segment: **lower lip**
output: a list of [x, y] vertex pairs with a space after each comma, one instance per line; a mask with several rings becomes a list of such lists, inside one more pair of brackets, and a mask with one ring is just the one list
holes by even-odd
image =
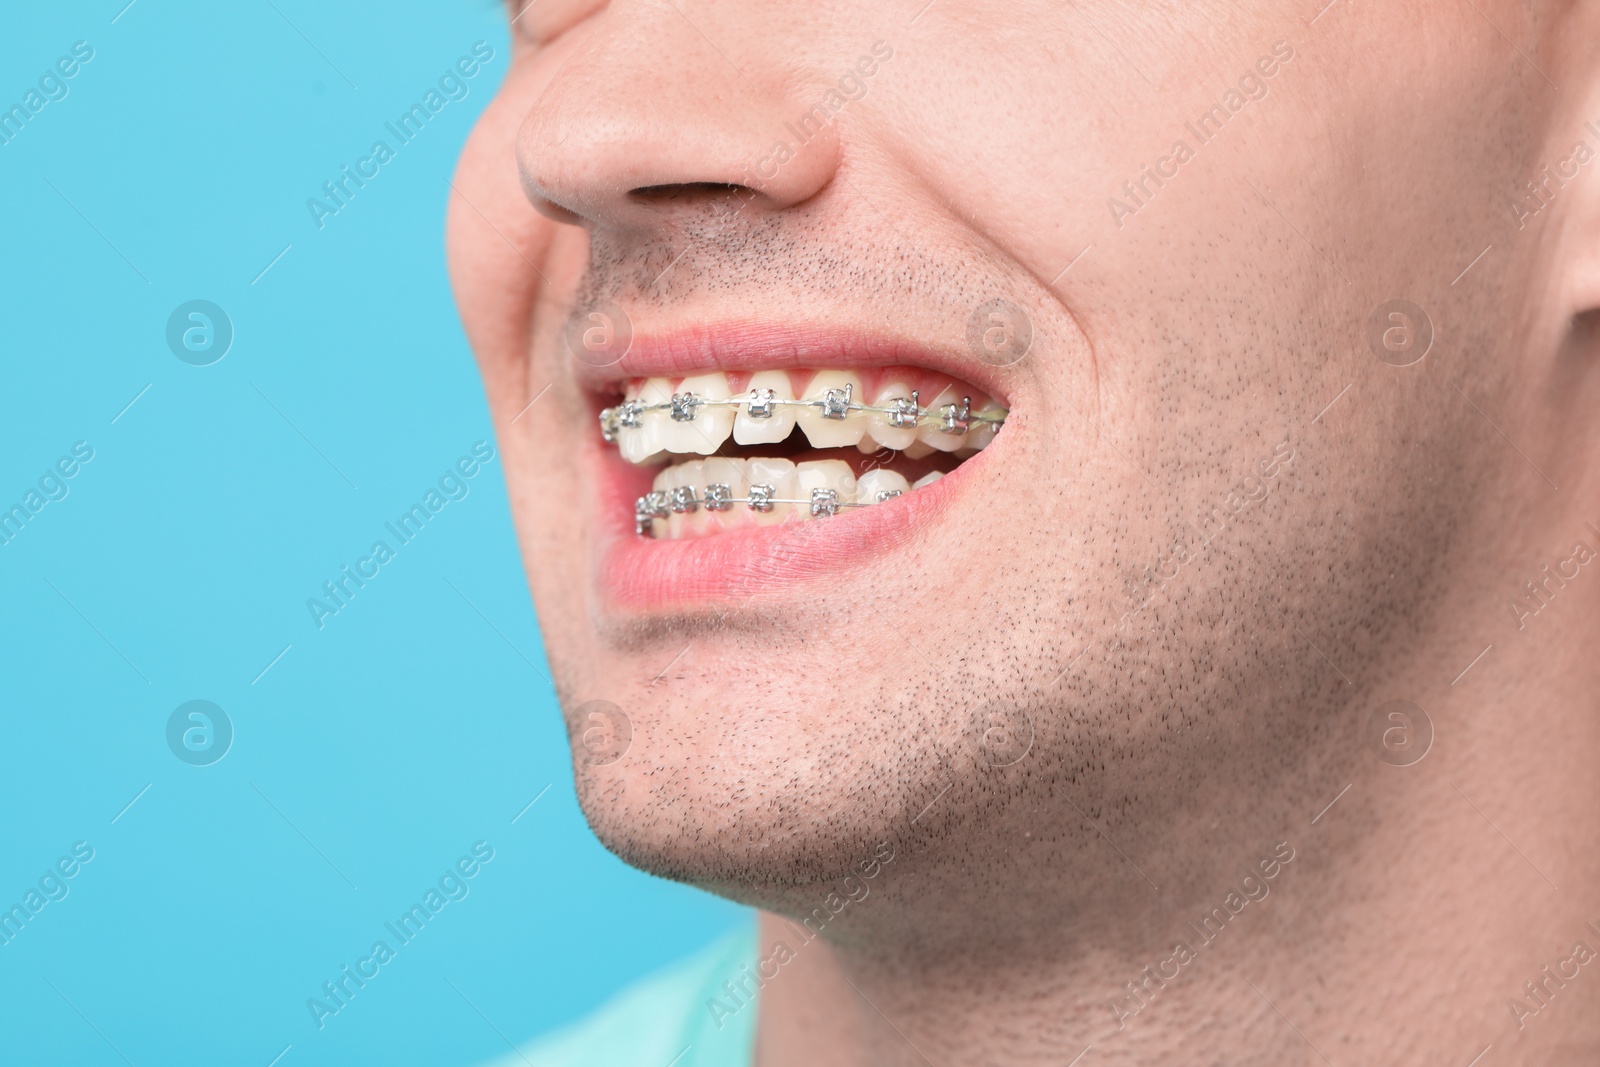
[[660, 540], [635, 534], [632, 515], [637, 498], [650, 488], [655, 469], [633, 467], [611, 450], [594, 458], [602, 470], [594, 500], [599, 512], [590, 517], [596, 531], [595, 553], [600, 589], [608, 607], [644, 611], [743, 601], [827, 579], [892, 552], [932, 526], [973, 477], [969, 470], [993, 450], [997, 441], [934, 483], [869, 507], [845, 510], [836, 515], [732, 530], [695, 538]]

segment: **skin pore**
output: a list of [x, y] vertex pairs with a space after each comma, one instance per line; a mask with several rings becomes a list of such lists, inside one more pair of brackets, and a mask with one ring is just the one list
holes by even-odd
[[[464, 150], [451, 201], [449, 248], [456, 296], [485, 381], [545, 647], [577, 750], [585, 701], [607, 699], [626, 713], [632, 744], [615, 763], [574, 762], [580, 802], [599, 839], [633, 865], [763, 908], [761, 955], [788, 950], [759, 995], [758, 1064], [1224, 1064], [1417, 1063], [1576, 1064], [1600, 1061], [1600, 962], [1574, 963], [1576, 941], [1600, 953], [1599, 574], [1573, 547], [1600, 550], [1596, 307], [1600, 307], [1600, 162], [1575, 158], [1578, 141], [1600, 152], [1600, 8], [1568, 3], [1317, 4], [934, 1], [538, 0], [515, 18], [513, 68]], [[607, 596], [592, 547], [633, 520], [591, 505], [596, 409], [565, 336], [573, 313], [603, 301], [625, 310], [636, 338], [738, 323], [778, 332], [800, 325], [930, 347], [998, 384], [1010, 416], [944, 508], [902, 542], [818, 574], [825, 522], [785, 536], [733, 597], [638, 609]], [[973, 311], [996, 297], [1023, 309], [1033, 336], [1025, 358], [996, 369], [966, 343]], [[1432, 738], [1421, 760], [1383, 760], [1369, 735], [1375, 712], [1398, 699], [1420, 708]], [[1423, 310], [1433, 338], [1422, 358], [1395, 340], [1380, 306], [1401, 299]], [[830, 122], [801, 143], [794, 123], [844, 83]], [[815, 941], [796, 925], [821, 908], [828, 922]], [[1227, 927], [1208, 941], [1201, 920], [1218, 908]]]

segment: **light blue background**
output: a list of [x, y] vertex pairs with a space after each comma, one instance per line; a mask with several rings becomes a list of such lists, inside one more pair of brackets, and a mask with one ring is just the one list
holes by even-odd
[[[80, 39], [96, 54], [0, 153], [4, 256], [0, 256], [0, 509], [14, 504], [75, 441], [88, 441], [95, 457], [0, 553], [0, 906], [10, 907], [79, 839], [95, 847], [94, 857], [0, 954], [0, 1063], [213, 1064], [473, 1064], [587, 1011], [628, 980], [690, 951], [739, 921], [739, 908], [626, 869], [592, 839], [574, 803], [568, 758], [495, 461], [319, 632], [305, 602], [378, 539], [462, 455], [493, 434], [447, 285], [441, 244], [449, 174], [471, 124], [507, 68], [505, 16], [487, 0], [387, 2], [97, 0], [9, 6], [0, 38], [0, 106], [10, 107]], [[451, 903], [319, 1032], [305, 1002], [371, 945], [476, 840], [496, 849], [462, 901]], [[321, 231], [305, 204], [481, 38], [496, 58]], [[234, 322], [232, 351], [208, 368], [181, 363], [164, 343], [168, 314], [190, 299], [214, 300]], [[164, 740], [169, 713], [191, 698], [217, 702], [234, 722], [233, 749], [208, 768], [180, 763]]]

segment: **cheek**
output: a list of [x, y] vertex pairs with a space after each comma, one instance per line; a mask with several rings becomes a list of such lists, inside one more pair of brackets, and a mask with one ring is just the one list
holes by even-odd
[[464, 328], [481, 368], [492, 407], [499, 418], [506, 404], [515, 403], [515, 390], [526, 374], [530, 319], [542, 280], [528, 264], [545, 264], [557, 226], [533, 210], [518, 182], [516, 169], [508, 160], [532, 88], [527, 61], [514, 66], [501, 91], [481, 115], [462, 152], [448, 200], [446, 246], [449, 274]]

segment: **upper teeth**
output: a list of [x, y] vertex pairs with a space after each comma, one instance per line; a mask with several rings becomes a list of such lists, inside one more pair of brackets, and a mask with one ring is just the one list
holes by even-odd
[[606, 442], [618, 443], [624, 457], [634, 463], [648, 462], [661, 452], [708, 455], [715, 453], [730, 437], [742, 445], [781, 442], [797, 424], [814, 448], [854, 446], [867, 453], [886, 446], [918, 457], [933, 451], [979, 450], [988, 444], [1005, 421], [1006, 411], [991, 400], [973, 411], [972, 398], [945, 386], [929, 405], [922, 402], [918, 392], [897, 381], [884, 382], [872, 404], [860, 403], [861, 383], [852, 372], [825, 370], [814, 375], [804, 397], [795, 398], [786, 371], [756, 372], [744, 393], [731, 396], [726, 376], [719, 373], [687, 378], [674, 390], [666, 378], [646, 379], [634, 395], [600, 413], [601, 434]]

